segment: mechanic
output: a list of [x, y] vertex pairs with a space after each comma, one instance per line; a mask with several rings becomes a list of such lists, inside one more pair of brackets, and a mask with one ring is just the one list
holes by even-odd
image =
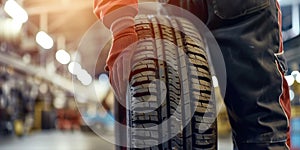
[[[183, 3], [189, 2], [191, 4], [182, 7], [193, 13], [201, 19], [211, 31], [216, 39], [220, 47], [224, 57], [227, 74], [227, 87], [224, 99], [232, 128], [234, 145], [235, 149], [244, 150], [272, 150], [276, 149], [285, 150], [290, 148], [290, 141], [289, 125], [290, 117], [290, 102], [288, 85], [284, 77], [286, 69], [285, 59], [283, 57], [283, 43], [281, 33], [281, 13], [279, 3], [275, 0], [170, 0], [169, 3], [179, 6]], [[111, 83], [116, 92], [117, 96], [124, 95], [122, 91], [124, 85], [119, 84], [128, 74], [127, 70], [121, 66], [113, 68], [114, 63], [123, 49], [137, 41], [137, 35], [134, 28], [134, 17], [138, 14], [137, 6], [138, 0], [94, 0], [94, 12], [99, 19], [103, 22], [105, 26], [111, 30], [113, 37], [113, 42], [107, 62], [107, 70], [109, 70]], [[121, 58], [125, 65], [130, 56], [126, 58]], [[127, 27], [123, 29], [125, 23]]]

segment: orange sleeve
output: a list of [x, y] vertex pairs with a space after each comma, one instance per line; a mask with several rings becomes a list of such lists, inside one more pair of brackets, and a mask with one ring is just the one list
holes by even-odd
[[111, 23], [115, 20], [121, 17], [126, 16], [130, 16], [134, 17], [137, 13], [138, 12], [138, 8], [137, 3], [138, 5], [138, 0], [94, 0], [94, 12], [97, 17], [108, 27], [110, 27]]

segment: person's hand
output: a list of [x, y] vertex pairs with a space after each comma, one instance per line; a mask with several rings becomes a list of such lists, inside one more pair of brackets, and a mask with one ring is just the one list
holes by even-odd
[[[114, 90], [116, 96], [120, 103], [124, 106], [126, 106], [126, 94], [129, 81], [128, 81], [131, 70], [131, 62], [132, 56], [135, 50], [138, 38], [133, 25], [123, 28], [125, 26], [121, 24], [122, 28], [115, 28], [112, 30], [113, 34], [113, 38], [112, 47], [111, 47], [109, 56], [106, 63], [106, 68], [109, 72], [110, 80], [110, 82]], [[118, 25], [115, 25], [120, 27], [120, 22], [118, 22]], [[116, 26], [111, 26], [114, 27]]]

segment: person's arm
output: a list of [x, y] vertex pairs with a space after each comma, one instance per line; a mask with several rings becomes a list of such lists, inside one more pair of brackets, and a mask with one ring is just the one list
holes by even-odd
[[120, 18], [126, 17], [130, 17], [135, 18], [133, 17], [137, 15], [137, 6], [138, 0], [94, 0], [94, 12], [97, 17], [103, 22], [106, 27], [110, 28], [111, 24], [115, 21]]
[[[132, 55], [135, 49], [135, 44], [138, 39], [135, 29], [135, 25], [134, 18], [138, 12], [138, 0], [94, 0], [94, 13], [112, 33], [113, 36], [111, 49], [110, 49], [108, 57], [106, 61], [106, 69], [109, 73], [110, 82], [115, 92], [118, 99], [124, 100], [126, 95], [126, 90], [130, 71], [131, 67], [130, 67]], [[125, 104], [125, 100], [120, 103]]]

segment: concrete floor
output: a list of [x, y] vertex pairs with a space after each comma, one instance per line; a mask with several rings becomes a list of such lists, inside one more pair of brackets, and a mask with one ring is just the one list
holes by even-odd
[[0, 150], [112, 150], [114, 146], [114, 145], [104, 140], [96, 135], [91, 133], [73, 132], [68, 131], [62, 132], [52, 131], [50, 132], [45, 132], [35, 133], [26, 137], [16, 138], [1, 139], [0, 144]]
[[[76, 131], [77, 132], [64, 131], [66, 132], [52, 131], [48, 131], [46, 132], [42, 132], [34, 133], [28, 136], [19, 138], [14, 137], [0, 138], [0, 150], [113, 150], [115, 146], [102, 138], [94, 134]], [[232, 146], [230, 137], [219, 139], [219, 150], [232, 150]], [[108, 134], [106, 139], [113, 138], [113, 134]]]

